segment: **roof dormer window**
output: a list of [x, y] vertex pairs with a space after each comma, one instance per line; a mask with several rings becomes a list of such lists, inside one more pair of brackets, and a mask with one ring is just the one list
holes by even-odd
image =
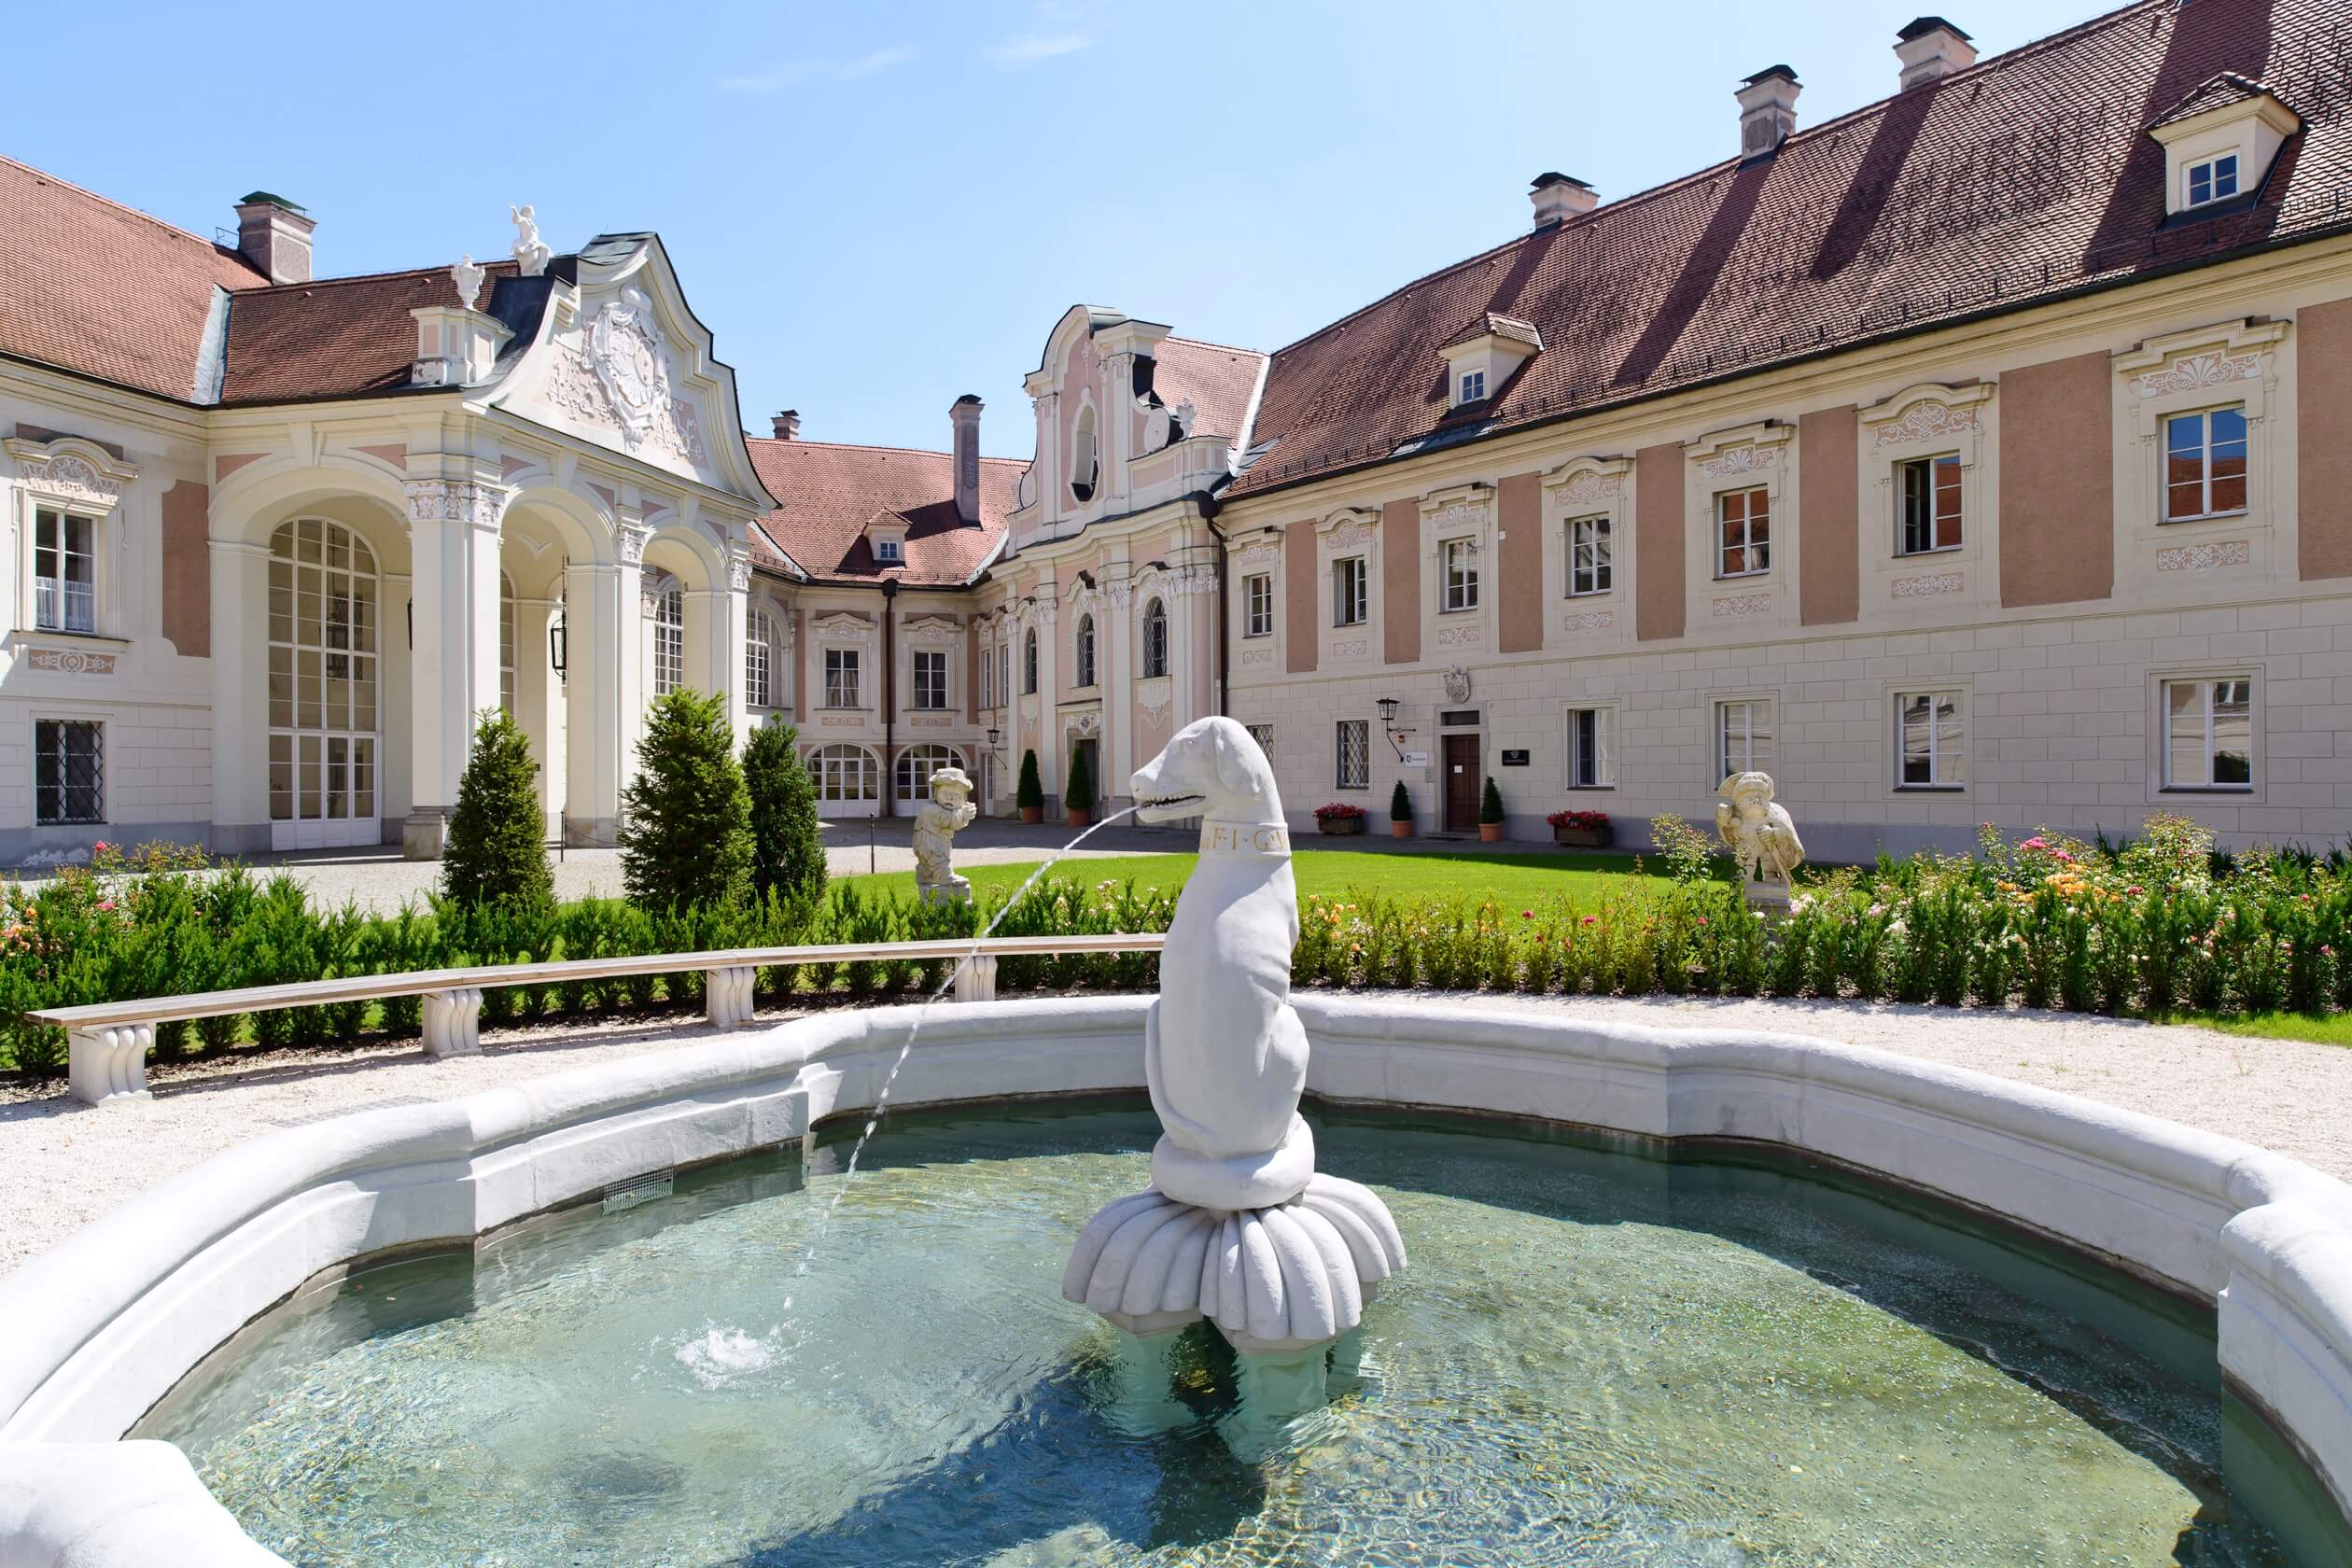
[[1459, 393], [1456, 400], [1458, 404], [1466, 404], [1481, 400], [1486, 397], [1486, 371], [1482, 369], [1465, 372], [1461, 376]]
[[899, 539], [887, 537], [875, 539], [875, 556], [878, 563], [885, 565], [902, 564], [903, 559], [903, 543]]
[[2238, 189], [2238, 156], [2233, 152], [2205, 161], [2189, 164], [2186, 171], [2187, 188], [2185, 204], [2191, 208], [2235, 195]]
[[1449, 367], [1449, 407], [1459, 409], [1477, 405], [1500, 393], [1516, 370], [1543, 350], [1540, 335], [1533, 323], [1490, 312], [1474, 319], [1437, 351]]

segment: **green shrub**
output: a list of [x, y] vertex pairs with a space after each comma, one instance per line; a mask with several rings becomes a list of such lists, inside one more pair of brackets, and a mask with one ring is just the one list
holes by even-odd
[[1091, 811], [1095, 805], [1095, 788], [1087, 748], [1080, 747], [1072, 752], [1064, 791], [1064, 807], [1071, 811]]
[[553, 903], [553, 886], [544, 844], [544, 819], [537, 787], [538, 764], [532, 760], [528, 736], [502, 708], [491, 707], [480, 714], [444, 846], [441, 879], [443, 894], [454, 903], [539, 908]]
[[1496, 781], [1492, 776], [1487, 776], [1480, 804], [1478, 821], [1482, 824], [1502, 824], [1506, 819], [1503, 799]]
[[624, 891], [631, 902], [650, 910], [722, 906], [742, 903], [750, 891], [753, 852], [748, 791], [735, 760], [724, 697], [677, 688], [661, 697], [648, 709], [645, 733], [637, 748], [638, 773], [623, 791], [624, 821], [619, 835]]
[[1404, 780], [1400, 777], [1394, 782], [1390, 804], [1390, 819], [1393, 822], [1411, 822], [1413, 814], [1409, 792]]
[[749, 818], [752, 845], [751, 887], [755, 897], [763, 903], [772, 898], [813, 901], [823, 893], [828, 873], [814, 782], [797, 754], [797, 728], [772, 721], [756, 727], [743, 749], [742, 766], [749, 799]]
[[1016, 786], [1016, 806], [1023, 809], [1043, 809], [1044, 799], [1036, 751], [1032, 749], [1024, 751]]

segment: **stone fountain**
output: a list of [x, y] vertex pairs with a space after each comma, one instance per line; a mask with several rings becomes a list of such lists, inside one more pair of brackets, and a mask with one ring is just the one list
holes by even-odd
[[1290, 963], [1299, 927], [1288, 835], [1272, 771], [1255, 742], [1235, 720], [1212, 716], [1187, 726], [1130, 781], [1139, 820], [1161, 822], [1201, 817], [1198, 866], [1182, 892], [1161, 960], [1161, 992], [1146, 1016], [1145, 1062], [1150, 1097], [1164, 1131], [1153, 1153], [1151, 1187], [1106, 1205], [1082, 1231], [1064, 1274], [1063, 1294], [1136, 1337], [1162, 1336], [1206, 1317], [1239, 1351], [1267, 1354], [1315, 1351], [1356, 1327], [1378, 1285], [1406, 1267], [1405, 1246], [1385, 1204], [1365, 1186], [1316, 1171], [1313, 1134], [1298, 1112], [1309, 1047], [1289, 999]]

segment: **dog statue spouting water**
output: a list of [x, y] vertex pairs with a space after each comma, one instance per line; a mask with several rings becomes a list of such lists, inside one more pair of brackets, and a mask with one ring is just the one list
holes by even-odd
[[1242, 1351], [1301, 1351], [1352, 1330], [1378, 1284], [1405, 1267], [1403, 1241], [1382, 1200], [1362, 1185], [1316, 1172], [1313, 1135], [1297, 1111], [1309, 1049], [1287, 995], [1298, 919], [1288, 835], [1271, 767], [1248, 732], [1229, 718], [1211, 717], [1190, 724], [1130, 780], [1140, 820], [1202, 819], [1198, 864], [1181, 894], [1161, 960], [1160, 994], [1146, 1016], [1145, 1060], [1151, 1099], [1164, 1130], [1152, 1155], [1152, 1187], [1107, 1205], [1081, 1233], [1064, 1276], [1063, 1294], [1136, 1335], [1165, 1332], [1206, 1317]]

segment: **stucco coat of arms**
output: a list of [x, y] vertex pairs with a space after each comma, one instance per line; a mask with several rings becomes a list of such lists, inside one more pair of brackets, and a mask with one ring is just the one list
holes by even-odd
[[631, 285], [596, 315], [588, 332], [590, 359], [631, 446], [640, 442], [652, 431], [656, 419], [668, 417], [671, 408], [670, 378], [665, 352], [652, 329], [651, 302], [641, 289]]

